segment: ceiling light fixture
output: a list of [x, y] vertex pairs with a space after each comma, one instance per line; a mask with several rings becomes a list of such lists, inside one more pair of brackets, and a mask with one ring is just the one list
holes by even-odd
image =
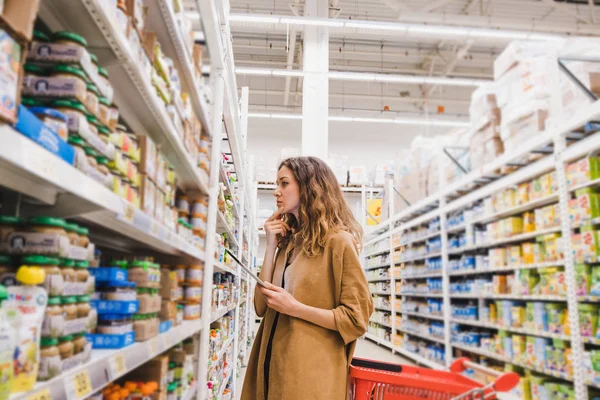
[[440, 37], [448, 36], [470, 38], [490, 38], [494, 39], [551, 41], [565, 39], [564, 35], [513, 30], [507, 30], [484, 28], [469, 28], [445, 25], [414, 24], [395, 22], [355, 20], [345, 20], [325, 18], [310, 18], [291, 16], [283, 16], [252, 14], [229, 14], [229, 21], [252, 23], [275, 24], [306, 26], [318, 26], [357, 29], [365, 29], [373, 31], [379, 31], [383, 33], [391, 31], [402, 32], [409, 34], [430, 35]]
[[[468, 86], [475, 87], [492, 81], [490, 80], [466, 78], [428, 77], [424, 76], [369, 73], [362, 73], [334, 71], [327, 73], [328, 78], [334, 80], [397, 83], [420, 84], [425, 84], [451, 86]], [[243, 75], [293, 77], [301, 77], [313, 73], [305, 71], [286, 69], [273, 69], [251, 68], [239, 67], [235, 69], [236, 74]]]
[[[329, 116], [327, 120], [337, 122], [354, 122], [377, 123], [386, 123], [406, 125], [422, 125], [446, 127], [469, 127], [470, 123], [466, 121], [453, 120], [408, 118], [375, 118], [359, 117], [337, 116]], [[302, 120], [302, 114], [281, 114], [259, 113], [248, 113], [248, 118], [277, 119], [287, 119]]]

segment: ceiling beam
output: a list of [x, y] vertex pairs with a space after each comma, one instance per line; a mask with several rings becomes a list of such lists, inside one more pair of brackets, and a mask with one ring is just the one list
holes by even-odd
[[438, 9], [443, 7], [454, 0], [438, 0], [431, 2], [419, 10], [419, 11], [423, 13], [430, 13], [437, 10]]

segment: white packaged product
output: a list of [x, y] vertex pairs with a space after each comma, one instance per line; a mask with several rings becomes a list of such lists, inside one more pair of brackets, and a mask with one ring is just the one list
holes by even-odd
[[556, 58], [557, 51], [562, 45], [562, 41], [543, 42], [539, 41], [512, 41], [496, 59], [494, 62], [494, 80], [498, 81], [505, 73], [525, 60], [540, 57], [554, 57], [554, 61]]

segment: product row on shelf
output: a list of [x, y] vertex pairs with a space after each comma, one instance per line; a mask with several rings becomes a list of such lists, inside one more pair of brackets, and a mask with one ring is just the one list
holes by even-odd
[[[240, 233], [252, 231], [252, 201], [242, 207], [248, 184], [236, 181], [245, 166], [239, 120], [226, 130], [232, 149], [222, 148], [221, 120], [217, 125], [210, 114], [221, 115], [222, 105], [214, 104], [212, 90], [201, 75], [203, 46], [194, 43], [194, 33], [180, 1], [130, 0], [109, 1], [7, 0], [0, 2], [0, 39], [3, 43], [2, 94], [6, 100], [0, 110], [0, 177], [0, 329], [3, 343], [0, 399], [117, 399], [148, 398], [183, 400], [194, 398], [234, 399], [235, 379], [247, 359], [250, 340], [248, 297], [251, 290], [247, 276], [240, 276], [238, 265], [227, 255], [226, 248], [248, 262], [253, 260], [255, 238]], [[214, 155], [232, 151], [236, 165], [226, 165], [227, 158]], [[220, 27], [206, 36], [221, 36]], [[219, 352], [206, 353], [215, 345]]]
[[[600, 160], [594, 153], [600, 145], [600, 102], [596, 100], [558, 118], [542, 132], [532, 136], [528, 125], [524, 123], [521, 138], [517, 129], [506, 137], [520, 145], [452, 183], [443, 183], [445, 172], [441, 165], [439, 190], [399, 212], [390, 203], [389, 217], [367, 241], [365, 248], [365, 270], [375, 302], [376, 313], [371, 320], [368, 337], [424, 365], [446, 369], [455, 358], [466, 356], [490, 368], [520, 373], [521, 383], [511, 394], [520, 399], [568, 399], [585, 400], [597, 397], [600, 386], [600, 336], [598, 331], [600, 270], [600, 203]], [[473, 135], [482, 135], [479, 123], [471, 128]], [[524, 53], [513, 54], [517, 68]], [[556, 63], [556, 59], [547, 58], [548, 63]]]

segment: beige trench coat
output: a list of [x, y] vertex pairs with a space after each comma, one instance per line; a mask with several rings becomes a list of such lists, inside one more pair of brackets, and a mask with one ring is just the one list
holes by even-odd
[[[320, 255], [310, 258], [302, 252], [287, 269], [285, 277], [285, 289], [301, 302], [314, 307], [333, 310], [337, 331], [332, 331], [303, 320], [280, 313], [272, 342], [268, 384], [268, 399], [265, 396], [265, 358], [273, 325], [277, 311], [267, 308], [255, 340], [249, 361], [242, 392], [241, 400], [346, 400], [348, 396], [348, 370], [354, 351], [357, 339], [366, 332], [370, 315], [373, 311], [373, 304], [365, 275], [362, 269], [352, 235], [347, 232], [339, 232], [329, 238], [324, 250]], [[273, 284], [280, 286], [289, 248], [276, 256]]]

